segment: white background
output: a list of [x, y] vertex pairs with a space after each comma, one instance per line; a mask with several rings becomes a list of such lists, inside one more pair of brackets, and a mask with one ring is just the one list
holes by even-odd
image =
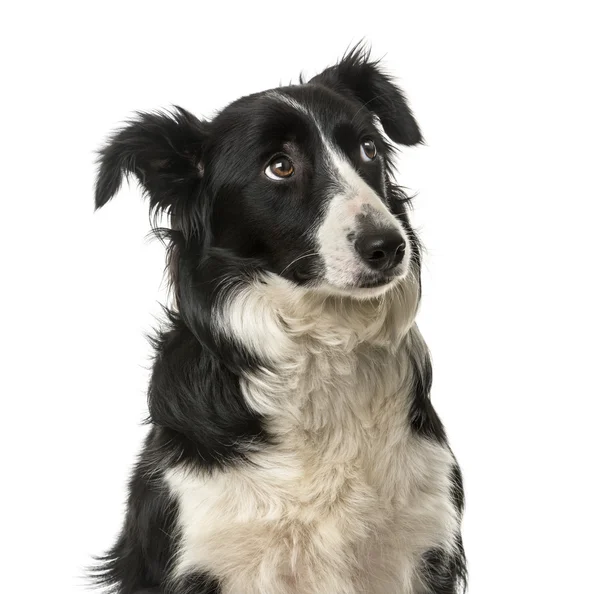
[[151, 352], [144, 335], [154, 324], [163, 295], [163, 247], [144, 238], [149, 230], [147, 211], [135, 186], [124, 190], [107, 208], [93, 215], [94, 152], [109, 132], [133, 112], [178, 104], [206, 118], [238, 96], [296, 80], [301, 70], [311, 76], [337, 60], [349, 44], [366, 37], [405, 90], [426, 137], [427, 145], [402, 150], [398, 181], [416, 193], [414, 219], [428, 248], [420, 324], [434, 354], [434, 399], [465, 473], [467, 504], [464, 532], [473, 594], [596, 592], [600, 526], [598, 512], [598, 350], [600, 296], [598, 290], [599, 161], [598, 22], [591, 2], [547, 2], [340, 2], [335, 9], [324, 2], [275, 2], [260, 4], [149, 2], [12, 3], [0, 17], [2, 246], [2, 463], [1, 588], [6, 593], [83, 592], [83, 567], [110, 545], [120, 525], [128, 473], [144, 433], [145, 393]]

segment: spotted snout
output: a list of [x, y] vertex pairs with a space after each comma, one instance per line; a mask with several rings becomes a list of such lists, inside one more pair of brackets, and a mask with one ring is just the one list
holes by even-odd
[[340, 290], [370, 289], [389, 286], [407, 274], [410, 264], [410, 246], [406, 232], [400, 221], [396, 219], [379, 197], [373, 191], [366, 191], [349, 198], [346, 194], [339, 194], [333, 198], [329, 211], [319, 232], [320, 253], [325, 269], [325, 279], [328, 285]]
[[332, 187], [336, 190], [331, 196], [322, 223], [317, 230], [318, 252], [324, 267], [322, 278], [332, 292], [356, 295], [356, 290], [378, 289], [378, 295], [407, 274], [410, 266], [411, 249], [406, 230], [398, 219], [390, 211], [385, 198], [366, 182], [350, 162], [331, 149], [329, 153], [329, 169]]

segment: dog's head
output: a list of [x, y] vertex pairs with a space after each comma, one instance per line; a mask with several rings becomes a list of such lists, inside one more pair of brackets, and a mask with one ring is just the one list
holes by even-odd
[[[305, 83], [246, 96], [229, 105], [211, 121], [201, 121], [179, 107], [171, 113], [141, 114], [115, 135], [101, 152], [95, 206], [102, 207], [117, 193], [124, 175], [134, 174], [144, 188], [153, 211], [169, 213], [172, 229], [169, 236], [174, 245], [172, 268], [179, 300], [208, 280], [215, 287], [233, 274], [272, 274], [304, 290], [345, 296], [351, 299], [377, 298], [406, 277], [417, 256], [417, 241], [406, 217], [406, 196], [390, 179], [393, 144], [413, 145], [421, 141], [421, 133], [401, 91], [362, 50], [356, 48], [335, 65]], [[183, 288], [182, 278], [193, 279]]]

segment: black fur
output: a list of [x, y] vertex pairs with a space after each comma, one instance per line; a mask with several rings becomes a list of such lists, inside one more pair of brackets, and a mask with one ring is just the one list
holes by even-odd
[[[170, 498], [162, 480], [167, 469], [181, 463], [207, 473], [221, 471], [231, 465], [248, 464], [247, 451], [269, 447], [271, 439], [264, 420], [246, 405], [238, 381], [245, 371], [266, 364], [213, 326], [213, 316], [229, 287], [259, 271], [274, 272], [302, 286], [314, 283], [322, 272], [322, 264], [317, 257], [294, 261], [311, 247], [306, 235], [329, 183], [318, 159], [321, 148], [298, 114], [261, 93], [235, 101], [211, 122], [201, 121], [178, 106], [170, 113], [140, 114], [111, 138], [100, 153], [95, 202], [100, 209], [119, 191], [123, 176], [134, 175], [140, 183], [155, 215], [168, 214], [171, 228], [156, 230], [168, 245], [168, 273], [175, 293], [176, 311], [167, 311], [166, 326], [153, 341], [156, 353], [148, 395], [150, 431], [130, 482], [125, 523], [116, 543], [92, 572], [97, 582], [118, 594], [218, 594], [221, 588], [213, 575], [194, 574], [174, 583], [167, 580], [178, 542], [177, 503]], [[391, 209], [409, 231], [418, 266], [420, 244], [407, 219], [408, 198], [389, 178], [392, 148], [372, 125], [373, 113], [378, 116], [387, 135], [394, 142], [409, 145], [421, 142], [421, 133], [400, 90], [360, 48], [355, 48], [339, 63], [302, 85], [282, 89], [291, 97], [310, 102], [335, 128], [336, 143], [360, 169], [361, 176], [382, 195], [384, 183]], [[414, 431], [445, 444], [445, 431], [429, 400], [431, 367], [428, 356], [425, 361], [414, 361], [415, 381], [411, 420]], [[440, 551], [430, 551], [422, 561], [433, 593], [454, 594], [466, 576], [461, 542], [456, 556], [448, 557]], [[258, 174], [271, 156], [288, 143], [304, 146], [314, 161], [298, 153], [297, 163], [306, 173], [307, 185], [273, 184]], [[360, 134], [373, 135], [384, 158], [385, 173], [357, 162], [355, 147]], [[462, 481], [457, 467], [455, 505], [463, 512]]]
[[374, 112], [380, 119], [385, 131], [394, 142], [406, 145], [413, 145], [422, 141], [422, 135], [415, 119], [400, 89], [394, 85], [390, 77], [383, 73], [379, 64], [364, 58], [365, 54], [357, 48], [345, 57], [338, 65], [328, 68], [311, 81], [324, 85], [350, 97], [361, 101], [365, 109]]

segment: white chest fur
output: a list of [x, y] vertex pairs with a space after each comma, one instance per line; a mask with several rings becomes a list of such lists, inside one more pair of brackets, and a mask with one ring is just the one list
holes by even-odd
[[167, 478], [170, 489], [179, 502], [182, 540], [177, 563], [177, 575], [201, 569], [221, 578], [224, 594], [407, 594], [419, 592], [417, 574], [420, 556], [433, 546], [450, 549], [459, 523], [450, 497], [453, 457], [446, 447], [413, 434], [408, 419], [412, 373], [405, 341], [396, 352], [381, 346], [360, 346], [349, 351], [309, 352], [279, 375], [263, 372], [247, 377], [242, 387], [249, 402], [272, 419], [267, 427], [275, 435], [276, 445], [249, 453], [250, 464], [205, 476], [173, 469]]

